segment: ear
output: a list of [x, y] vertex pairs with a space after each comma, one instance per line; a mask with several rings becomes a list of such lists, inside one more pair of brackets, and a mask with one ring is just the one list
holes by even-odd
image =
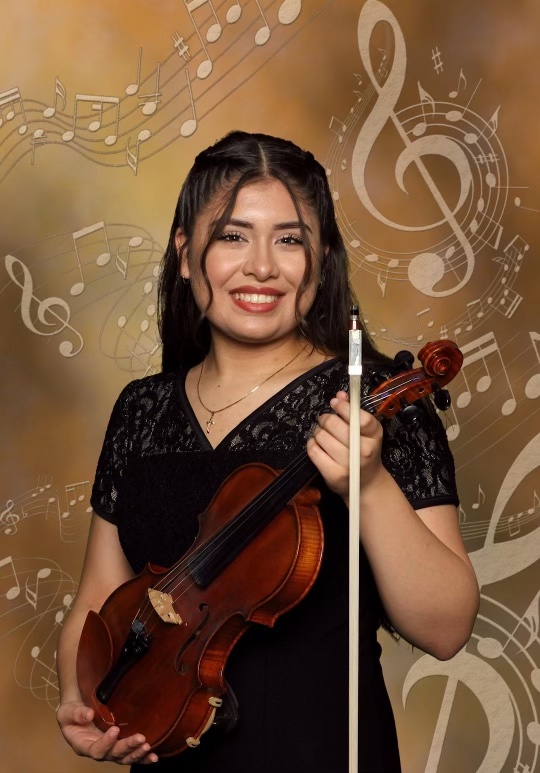
[[180, 259], [179, 271], [183, 279], [189, 279], [190, 275], [187, 254], [187, 238], [184, 232], [181, 228], [178, 228], [175, 234], [175, 247]]

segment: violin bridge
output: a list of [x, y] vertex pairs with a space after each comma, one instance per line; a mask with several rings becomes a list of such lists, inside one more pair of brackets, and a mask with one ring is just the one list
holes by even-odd
[[179, 614], [174, 609], [173, 604], [173, 600], [170, 594], [165, 593], [149, 587], [148, 592], [149, 599], [154, 609], [161, 619], [166, 623], [182, 625], [183, 621]]

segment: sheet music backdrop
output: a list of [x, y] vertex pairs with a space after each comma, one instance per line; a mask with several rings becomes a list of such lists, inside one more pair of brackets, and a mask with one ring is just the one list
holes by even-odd
[[481, 610], [470, 644], [450, 662], [440, 663], [382, 635], [386, 674], [396, 716], [405, 773], [531, 773], [540, 769], [540, 643], [539, 639], [540, 479], [540, 324], [538, 313], [540, 199], [538, 125], [540, 6], [533, 0], [454, 0], [227, 0], [127, 0], [66, 3], [61, 0], [3, 0], [0, 81], [0, 277], [2, 449], [0, 488], [0, 636], [2, 644], [2, 770], [15, 773], [91, 771], [96, 764], [76, 758], [58, 735], [54, 714], [58, 699], [55, 659], [56, 638], [76, 592], [89, 518], [89, 492], [109, 412], [124, 383], [159, 369], [160, 355], [156, 324], [156, 277], [179, 187], [196, 153], [234, 127], [283, 135], [314, 151], [327, 169], [365, 318], [379, 345], [390, 354], [444, 336], [456, 341], [465, 355], [464, 369], [452, 385], [453, 405], [445, 420], [458, 471], [461, 529], [482, 586]]

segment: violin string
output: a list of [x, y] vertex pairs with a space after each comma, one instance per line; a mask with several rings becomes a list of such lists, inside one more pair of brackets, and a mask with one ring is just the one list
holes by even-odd
[[[199, 546], [196, 551], [174, 566], [153, 586], [157, 590], [174, 593], [185, 583], [191, 582], [189, 586], [183, 589], [181, 594], [176, 597], [175, 601], [179, 600], [191, 586], [195, 583], [190, 574], [180, 579], [177, 584], [172, 587], [167, 587], [173, 582], [189, 567], [189, 563], [195, 560], [200, 559], [199, 567], [203, 568], [208, 565], [219, 546], [217, 543], [223, 539], [228, 539], [243, 527], [244, 523], [256, 513], [257, 509], [265, 505], [266, 499], [276, 493], [286, 484], [286, 478], [281, 474], [274, 478], [270, 485], [265, 488], [216, 534], [212, 536]], [[287, 477], [296, 473], [305, 462], [306, 455], [303, 451], [286, 469]], [[153, 607], [147, 595], [136, 616], [143, 623], [148, 622], [141, 618], [147, 611], [152, 614]]]
[[[284, 479], [282, 475], [278, 475], [272, 482], [274, 486], [267, 487], [261, 492], [228, 524], [218, 533], [200, 546], [197, 551], [172, 569], [157, 584], [162, 591], [188, 566], [190, 561], [204, 555], [200, 564], [201, 568], [208, 564], [217, 549], [213, 547], [224, 534], [228, 537], [238, 531], [252, 514], [250, 510], [256, 511], [257, 507], [264, 505], [263, 501], [276, 490], [279, 494], [279, 490], [284, 484]], [[170, 593], [174, 593], [185, 583], [182, 593], [176, 596], [174, 602], [179, 601], [182, 597], [195, 583], [192, 577], [189, 573], [176, 584], [173, 588], [169, 588]], [[305, 463], [306, 455], [302, 452], [287, 468], [287, 472], [293, 474]], [[150, 618], [142, 619], [142, 615], [147, 609], [151, 617], [153, 608], [147, 596], [136, 617], [146, 624]], [[267, 490], [271, 487], [272, 491]], [[153, 626], [149, 631], [153, 630]]]
[[[191, 580], [191, 584], [195, 584], [190, 574], [178, 581], [171, 589], [167, 587], [172, 583], [188, 568], [191, 561], [200, 559], [199, 567], [204, 568], [212, 559], [214, 554], [218, 547], [217, 543], [223, 539], [227, 539], [243, 527], [244, 523], [262, 506], [264, 506], [266, 497], [274, 493], [279, 493], [283, 478], [279, 475], [261, 492], [228, 524], [207, 540], [198, 548], [196, 552], [177, 564], [156, 583], [155, 589], [163, 591], [167, 588], [171, 594], [176, 592], [184, 582]], [[373, 408], [391, 396], [395, 390], [395, 383], [394, 388], [366, 396], [362, 401], [362, 408]], [[294, 474], [301, 466], [305, 459], [305, 454], [303, 453], [295, 459], [287, 469], [288, 473]], [[136, 616], [144, 614], [147, 610], [151, 613], [153, 608], [147, 595]], [[417, 380], [410, 378], [401, 382], [398, 386], [403, 387], [413, 383]], [[180, 599], [189, 588], [184, 588], [181, 595], [174, 600]]]

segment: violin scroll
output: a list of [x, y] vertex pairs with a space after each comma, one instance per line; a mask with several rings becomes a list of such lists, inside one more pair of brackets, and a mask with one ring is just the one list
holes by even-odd
[[440, 341], [428, 343], [419, 351], [418, 358], [422, 364], [427, 375], [434, 376], [439, 387], [443, 386], [450, 382], [457, 374], [462, 367], [463, 359], [463, 355], [455, 343], [449, 340], [440, 340]]
[[409, 352], [403, 351], [396, 355], [395, 364], [402, 372], [380, 384], [366, 399], [364, 407], [375, 415], [390, 418], [398, 414], [406, 422], [413, 422], [419, 413], [413, 404], [424, 397], [433, 394], [436, 407], [445, 411], [450, 405], [450, 395], [443, 387], [447, 385], [459, 371], [463, 362], [463, 355], [455, 343], [448, 340], [427, 343], [419, 352], [418, 357], [423, 367], [411, 370], [413, 359]]

